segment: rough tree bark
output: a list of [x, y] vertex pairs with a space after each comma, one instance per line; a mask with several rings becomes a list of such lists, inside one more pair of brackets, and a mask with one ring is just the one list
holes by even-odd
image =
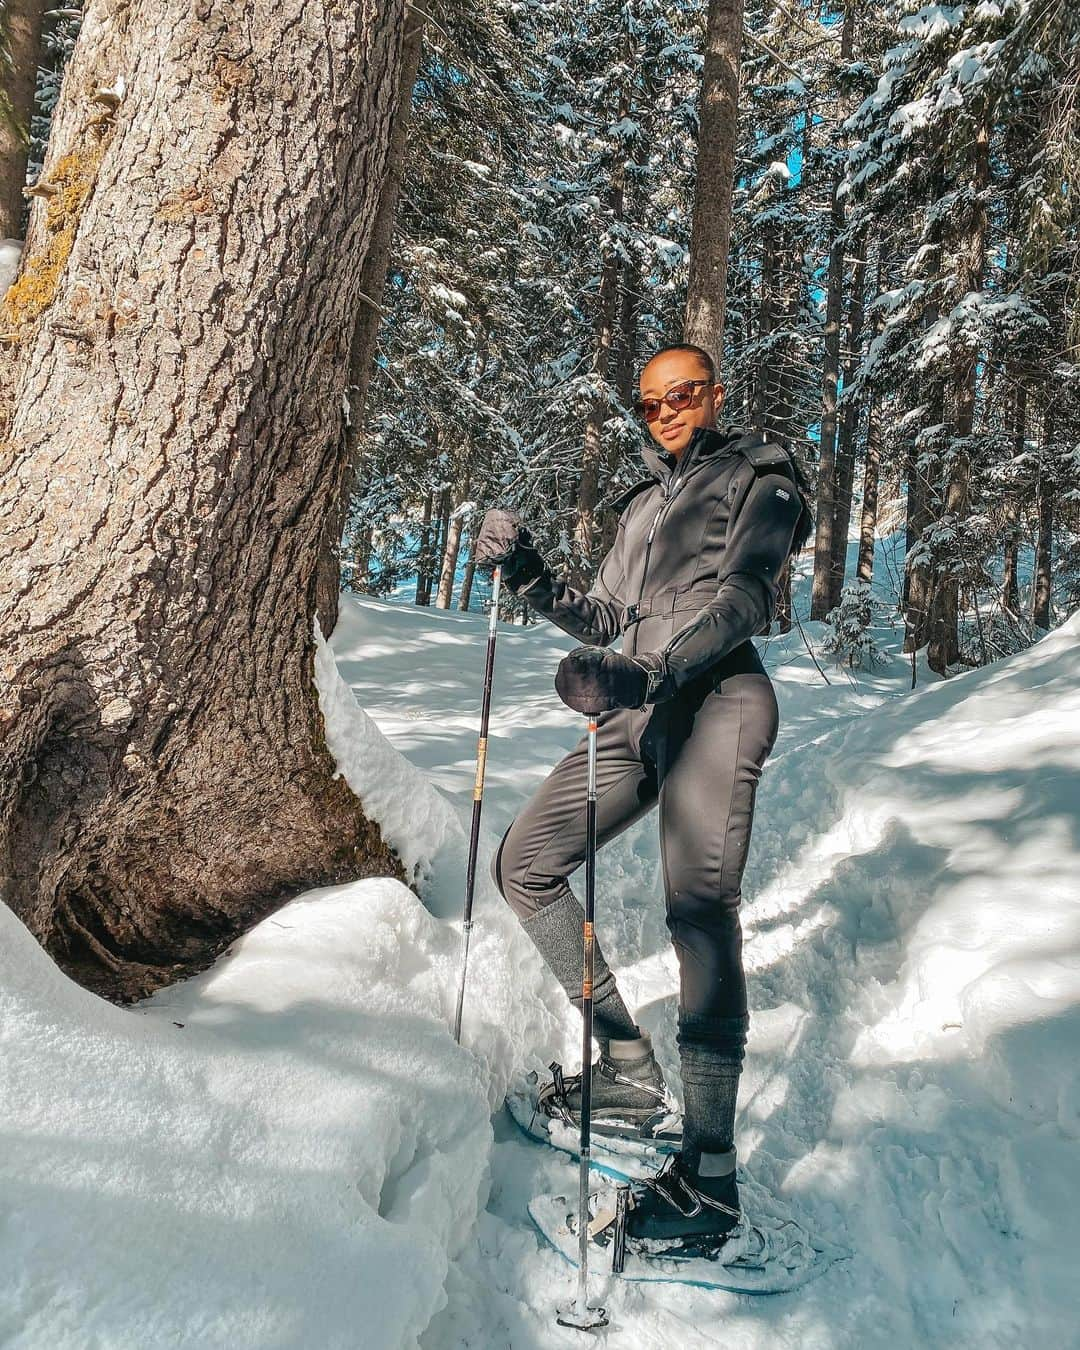
[[397, 92], [404, 0], [373, 7], [347, 1], [315, 11], [300, 0], [164, 0], [152, 8], [90, 0], [56, 113], [42, 181], [56, 191], [35, 203], [19, 277], [0, 307], [0, 521], [0, 881], [3, 897], [69, 973], [111, 997], [133, 998], [207, 962], [246, 926], [301, 889], [370, 873], [403, 875], [329, 756], [313, 677], [315, 585], [320, 540], [340, 472], [342, 403], [359, 278], [377, 210]]
[[687, 300], [684, 325], [684, 341], [705, 347], [719, 362], [722, 352], [726, 283], [732, 221], [732, 204], [738, 119], [739, 74], [743, 29], [744, 0], [710, 0], [707, 18], [705, 50], [699, 111], [699, 132]]
[[341, 578], [340, 546], [352, 495], [362, 484], [361, 448], [363, 416], [383, 310], [380, 304], [388, 268], [394, 222], [402, 179], [413, 92], [423, 48], [424, 24], [411, 12], [402, 43], [398, 79], [398, 99], [394, 114], [387, 163], [375, 223], [360, 277], [359, 302], [351, 344], [347, 390], [350, 413], [344, 424], [345, 455], [340, 486], [336, 488], [333, 509], [329, 514], [322, 544], [317, 584], [317, 611], [322, 632], [329, 637], [337, 623]]
[[25, 200], [22, 192], [26, 181], [30, 123], [34, 104], [35, 80], [40, 54], [43, 19], [47, 6], [43, 0], [5, 0], [3, 13], [0, 17], [12, 63], [11, 70], [5, 72], [5, 87], [0, 88], [0, 238], [21, 238], [22, 220]]

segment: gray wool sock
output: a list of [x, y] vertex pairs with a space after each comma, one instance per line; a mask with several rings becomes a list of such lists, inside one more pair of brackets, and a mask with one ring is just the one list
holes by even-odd
[[[581, 1009], [582, 960], [584, 911], [572, 892], [567, 888], [556, 901], [543, 907], [532, 917], [522, 920], [523, 927], [575, 1007]], [[633, 1040], [639, 1036], [639, 1029], [619, 993], [614, 975], [608, 967], [598, 944], [594, 937], [593, 956], [593, 1028], [596, 1039]]]
[[733, 1148], [738, 1089], [743, 1061], [748, 1017], [717, 1019], [695, 1024], [693, 1019], [680, 1018], [678, 1041], [684, 1093], [683, 1152], [693, 1166], [701, 1153], [724, 1154]]

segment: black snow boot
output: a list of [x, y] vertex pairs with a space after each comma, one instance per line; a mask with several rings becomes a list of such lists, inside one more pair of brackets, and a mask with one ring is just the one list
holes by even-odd
[[[591, 1066], [591, 1129], [598, 1134], [655, 1137], [663, 1123], [673, 1124], [679, 1109], [667, 1089], [662, 1071], [654, 1056], [650, 1035], [644, 1033], [636, 1040], [600, 1040], [600, 1056]], [[540, 1090], [535, 1106], [546, 1115], [580, 1126], [581, 1100], [581, 1074], [564, 1075], [559, 1064], [552, 1064], [553, 1080]]]
[[741, 1217], [735, 1168], [736, 1154], [734, 1148], [724, 1153], [674, 1154], [657, 1174], [632, 1188], [626, 1223], [626, 1237], [632, 1239], [665, 1242], [697, 1248], [722, 1245], [724, 1239], [739, 1222]]

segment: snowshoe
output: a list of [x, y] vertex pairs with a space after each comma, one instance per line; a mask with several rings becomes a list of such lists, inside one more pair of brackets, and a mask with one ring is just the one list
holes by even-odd
[[[678, 1158], [672, 1158], [660, 1173], [636, 1186], [625, 1184], [600, 1188], [590, 1195], [589, 1232], [594, 1249], [607, 1257], [612, 1274], [633, 1281], [682, 1283], [743, 1293], [782, 1293], [802, 1286], [851, 1252], [810, 1234], [775, 1198], [745, 1174], [740, 1181], [744, 1192], [740, 1205], [729, 1205], [718, 1197], [723, 1188], [683, 1176]], [[559, 1194], [537, 1197], [528, 1208], [543, 1237], [576, 1267], [578, 1258], [578, 1218], [575, 1201]]]
[[[600, 1059], [592, 1067], [590, 1130], [594, 1165], [599, 1170], [622, 1179], [651, 1176], [681, 1144], [681, 1116], [653, 1056], [647, 1036], [643, 1054], [629, 1060], [622, 1048], [626, 1043], [612, 1042], [613, 1052], [602, 1043]], [[580, 1131], [581, 1074], [565, 1075], [559, 1062], [550, 1064], [552, 1078], [535, 1094], [524, 1091], [511, 1093], [506, 1102], [512, 1116], [527, 1135], [577, 1157], [579, 1153]]]

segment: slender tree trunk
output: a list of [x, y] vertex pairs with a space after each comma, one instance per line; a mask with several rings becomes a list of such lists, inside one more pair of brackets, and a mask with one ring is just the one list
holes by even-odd
[[[826, 292], [826, 309], [823, 358], [823, 385], [819, 448], [815, 556], [810, 618], [822, 620], [831, 606], [831, 585], [836, 519], [837, 490], [836, 471], [837, 398], [840, 366], [840, 335], [843, 297], [844, 251], [842, 236], [845, 223], [845, 207], [839, 193], [841, 173], [838, 169], [832, 183], [830, 217], [830, 248]], [[853, 0], [844, 3], [840, 57], [842, 62], [850, 60], [853, 49]]]
[[433, 493], [429, 490], [425, 496], [417, 560], [417, 579], [415, 601], [416, 606], [427, 606], [430, 602], [430, 557], [432, 550], [431, 539], [432, 519], [434, 507]]
[[872, 582], [876, 527], [880, 463], [881, 459], [881, 416], [880, 393], [875, 389], [869, 398], [866, 446], [860, 526], [860, 540], [856, 575], [858, 579], [868, 584]]
[[1052, 479], [1046, 468], [1050, 462], [1053, 439], [1053, 424], [1049, 411], [1044, 415], [1043, 436], [1036, 492], [1036, 504], [1037, 524], [1032, 617], [1035, 625], [1048, 631], [1052, 623], [1052, 541], [1054, 496]]
[[[435, 607], [448, 610], [452, 604], [453, 592], [461, 544], [462, 531], [465, 519], [464, 514], [454, 511], [449, 515], [445, 534], [439, 583]], [[470, 479], [467, 468], [464, 473], [460, 496], [461, 504], [468, 500]]]
[[378, 212], [360, 277], [359, 298], [351, 344], [347, 390], [350, 412], [344, 427], [345, 461], [322, 543], [317, 586], [317, 608], [322, 631], [329, 636], [336, 625], [341, 581], [339, 548], [352, 495], [360, 486], [363, 415], [382, 314], [380, 303], [385, 285], [396, 209], [400, 193], [413, 92], [422, 52], [424, 27], [411, 11], [402, 42], [398, 76], [398, 95]]
[[[1004, 611], [1019, 616], [1020, 608], [1018, 577], [1018, 560], [1020, 540], [1019, 519], [1019, 508], [1016, 494], [1017, 490], [1013, 485], [1007, 493], [1004, 506], [1005, 511], [1002, 604]], [[1026, 387], [1022, 383], [1016, 382], [1014, 399], [1013, 457], [1018, 460], [1025, 450], [1027, 393]]]
[[775, 229], [769, 221], [763, 228], [760, 291], [757, 332], [758, 353], [754, 383], [753, 428], [764, 435], [769, 423], [774, 391], [772, 346], [769, 341], [774, 331], [777, 282], [776, 248]]
[[[976, 348], [965, 355], [955, 372], [956, 438], [949, 461], [949, 473], [944, 502], [945, 512], [959, 528], [970, 514], [970, 490], [971, 468], [969, 444], [974, 429], [979, 353]], [[928, 647], [928, 663], [935, 672], [944, 675], [948, 666], [959, 660], [958, 622], [959, 616], [960, 582], [955, 560], [948, 558], [946, 571], [937, 570], [933, 590], [931, 635]], [[966, 292], [975, 292], [981, 287], [984, 273], [988, 217], [981, 201], [975, 208], [971, 231], [965, 243]], [[976, 134], [973, 185], [976, 195], [981, 193], [989, 179], [989, 132], [984, 123]], [[977, 608], [978, 596], [973, 593], [973, 603]]]
[[355, 593], [363, 593], [370, 589], [371, 554], [373, 545], [373, 534], [371, 526], [363, 526], [352, 539], [351, 573], [348, 579], [349, 588]]
[[[643, 301], [641, 277], [636, 267], [624, 263], [620, 269], [620, 281], [616, 357], [614, 372], [614, 383], [617, 394], [625, 407], [631, 408], [636, 395], [635, 367], [638, 351], [638, 333], [639, 317]], [[644, 156], [644, 150], [636, 150], [635, 159], [640, 163]], [[631, 210], [636, 206], [636, 199], [631, 197]]]
[[785, 565], [780, 581], [778, 602], [775, 616], [779, 633], [784, 634], [790, 632], [792, 625], [792, 562], [790, 558]]
[[[603, 461], [603, 426], [610, 408], [608, 385], [612, 370], [612, 356], [619, 296], [620, 259], [615, 249], [611, 246], [602, 261], [595, 327], [596, 344], [591, 369], [596, 390], [585, 423], [581, 468], [574, 525], [575, 556], [570, 571], [572, 581], [579, 587], [588, 583], [598, 542], [597, 506], [599, 498], [600, 467]], [[625, 156], [620, 149], [616, 154], [608, 196], [609, 219], [618, 224], [623, 220], [625, 200]], [[618, 117], [620, 121], [631, 113], [630, 85], [627, 79], [620, 95]], [[623, 45], [623, 59], [628, 62], [630, 53], [628, 44]]]
[[[342, 402], [357, 281], [375, 221], [395, 102], [404, 5], [363, 6], [344, 0], [314, 22], [299, 0], [122, 6], [90, 0], [56, 113], [42, 179], [58, 191], [34, 202], [20, 277], [0, 305], [0, 324], [12, 337], [0, 361], [0, 894], [59, 962], [87, 985], [119, 998], [138, 996], [206, 963], [248, 925], [298, 891], [371, 873], [403, 875], [330, 757], [314, 681], [315, 580], [319, 546], [340, 464]], [[119, 104], [94, 96], [122, 76], [127, 90]]]
[[432, 549], [429, 570], [427, 602], [430, 606], [432, 594], [436, 587], [436, 576], [441, 577], [441, 561], [444, 555], [449, 532], [452, 503], [450, 487], [447, 483], [440, 492], [438, 502], [438, 515], [435, 527], [434, 545]]
[[[902, 603], [905, 616], [904, 652], [915, 652], [928, 642], [933, 589], [932, 584], [932, 569], [927, 562], [906, 565]], [[921, 451], [912, 439], [905, 459], [906, 497], [906, 551], [910, 554], [912, 548], [934, 521], [934, 508], [938, 495], [927, 469], [919, 467], [918, 460]], [[931, 425], [938, 426], [943, 416], [943, 396], [939, 380], [934, 376], [928, 383], [930, 387], [927, 405]]]
[[0, 89], [0, 238], [21, 238], [31, 118], [34, 106], [36, 72], [40, 57], [43, 20], [47, 7], [45, 0], [5, 0], [0, 22], [5, 33], [12, 66], [4, 71], [4, 81]]
[[474, 550], [476, 530], [475, 526], [469, 530], [467, 549], [467, 558], [459, 600], [458, 607], [461, 612], [468, 612], [471, 604], [471, 596], [475, 574], [475, 565]]
[[847, 347], [844, 370], [844, 389], [847, 393], [840, 421], [836, 460], [836, 496], [830, 583], [830, 607], [839, 604], [846, 573], [848, 540], [853, 492], [856, 435], [862, 403], [849, 394], [862, 358], [862, 334], [864, 319], [866, 273], [866, 238], [862, 234], [856, 248], [847, 325]]
[[[872, 580], [876, 530], [882, 436], [881, 411], [881, 390], [875, 386], [869, 390], [865, 458], [857, 578], [869, 584]], [[889, 257], [886, 240], [882, 237], [878, 242], [875, 294], [880, 296], [888, 283]], [[878, 311], [874, 325], [875, 336], [880, 336], [884, 328], [884, 312]]]
[[684, 323], [684, 341], [705, 347], [719, 363], [722, 353], [726, 282], [732, 220], [732, 203], [738, 123], [739, 77], [743, 29], [743, 0], [710, 0], [706, 26], [706, 40], [699, 111], [699, 129], [688, 292]]

